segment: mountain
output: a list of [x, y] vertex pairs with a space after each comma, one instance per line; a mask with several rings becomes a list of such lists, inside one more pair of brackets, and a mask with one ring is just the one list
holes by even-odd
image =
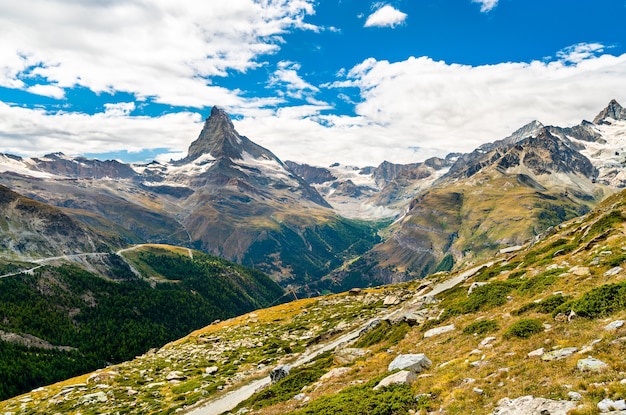
[[408, 205], [406, 213], [395, 222], [388, 231], [390, 237], [348, 266], [334, 271], [322, 284], [339, 290], [357, 286], [395, 282], [424, 276], [436, 271], [447, 270], [487, 258], [501, 250], [524, 244], [551, 227], [588, 211], [617, 188], [624, 187], [624, 159], [626, 120], [620, 119], [621, 107], [613, 100], [592, 122], [584, 121], [576, 126], [567, 128], [546, 126], [535, 120], [504, 139], [482, 145], [472, 152], [455, 156], [453, 164], [435, 181], [417, 193]]
[[114, 234], [100, 233], [78, 221], [73, 219], [61, 210], [21, 195], [0, 184], [0, 231], [0, 252], [3, 258], [26, 259], [60, 256], [78, 253], [107, 252], [125, 245], [123, 239]]
[[443, 272], [415, 281], [291, 302], [207, 326], [163, 347], [117, 365], [110, 366], [0, 403], [0, 411], [39, 414], [58, 413], [69, 414], [100, 412], [136, 414], [181, 412], [193, 415], [218, 413], [293, 414], [356, 414], [441, 413], [489, 415], [618, 413], [623, 401], [624, 366], [623, 357], [626, 311], [624, 274], [626, 235], [626, 191], [609, 197], [588, 213], [558, 225], [553, 231], [512, 252], [496, 254], [486, 262], [452, 273]]
[[220, 108], [214, 107], [197, 139], [190, 144], [187, 157], [176, 162], [129, 165], [112, 161], [105, 162], [68, 157], [59, 153], [30, 159], [7, 155], [0, 155], [0, 183], [28, 197], [62, 208], [67, 215], [96, 229], [120, 235], [128, 243], [163, 243], [191, 247], [266, 271], [285, 286], [293, 284], [299, 287], [320, 278], [331, 270], [372, 247], [380, 238], [376, 233], [381, 224], [348, 219], [337, 214], [319, 193], [272, 153], [238, 133], [228, 115]]
[[130, 359], [155, 347], [159, 347], [217, 319], [224, 319], [281, 301], [283, 290], [267, 276], [257, 271], [190, 249], [160, 245], [141, 245], [115, 253], [101, 252], [43, 259], [36, 262], [0, 260], [0, 372], [0, 397], [4, 399], [43, 385], [97, 369], [106, 365]]

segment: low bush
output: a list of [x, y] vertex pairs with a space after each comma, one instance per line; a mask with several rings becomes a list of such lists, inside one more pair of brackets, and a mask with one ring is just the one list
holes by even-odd
[[510, 338], [514, 337], [523, 338], [528, 338], [535, 334], [543, 331], [544, 329], [543, 325], [540, 321], [533, 319], [522, 319], [512, 324], [507, 330], [504, 335], [505, 338]]
[[498, 325], [495, 320], [480, 320], [472, 323], [467, 326], [463, 329], [463, 334], [470, 335], [477, 334], [479, 335], [495, 331], [498, 329]]

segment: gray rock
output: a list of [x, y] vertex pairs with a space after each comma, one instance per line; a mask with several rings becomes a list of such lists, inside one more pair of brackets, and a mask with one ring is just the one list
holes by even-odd
[[491, 337], [487, 337], [480, 342], [478, 346], [480, 348], [489, 347], [487, 346], [491, 347], [491, 343], [497, 339], [496, 337], [490, 336]]
[[566, 347], [566, 348], [554, 350], [543, 354], [540, 358], [545, 361], [559, 360], [567, 357], [573, 355], [578, 349], [575, 347]]
[[108, 398], [105, 392], [95, 392], [97, 393], [88, 394], [81, 397], [79, 401], [80, 404], [88, 404], [103, 403], [107, 402]]
[[605, 330], [610, 331], [616, 330], [624, 326], [625, 322], [624, 320], [617, 320], [610, 323], [604, 327]]
[[388, 295], [383, 301], [383, 305], [386, 306], [396, 305], [400, 303], [401, 299], [394, 295]]
[[532, 396], [524, 396], [516, 399], [504, 398], [499, 401], [497, 407], [493, 410], [493, 415], [566, 415], [568, 412], [576, 407], [575, 403], [570, 401], [554, 400], [540, 398], [536, 398]]
[[590, 357], [584, 359], [580, 359], [577, 363], [577, 369], [581, 371], [595, 372], [599, 372], [604, 370], [610, 367], [606, 363], [600, 360]]
[[569, 393], [568, 391], [568, 396], [571, 401], [578, 401], [582, 400], [582, 396], [580, 393], [572, 391], [570, 391]]
[[545, 352], [544, 348], [539, 348], [528, 353], [527, 356], [530, 357], [539, 357], [543, 356]]
[[186, 379], [183, 373], [179, 371], [172, 371], [166, 376], [166, 380], [169, 381], [173, 381]]
[[614, 401], [610, 399], [606, 398], [599, 402], [597, 405], [601, 412], [608, 412], [613, 410], [617, 411], [621, 411], [626, 410], [626, 403], [624, 399]]
[[404, 370], [393, 374], [381, 380], [374, 388], [374, 390], [379, 390], [380, 388], [394, 384], [411, 384], [417, 380], [417, 376], [411, 371]]
[[389, 372], [397, 369], [410, 371], [414, 373], [420, 373], [425, 370], [431, 367], [432, 363], [430, 359], [424, 354], [407, 354], [398, 356], [389, 364], [388, 368]]
[[613, 268], [612, 268], [604, 273], [604, 276], [611, 276], [619, 274], [623, 269], [622, 267], [617, 266]]
[[424, 338], [427, 338], [435, 336], [449, 332], [455, 330], [455, 326], [452, 324], [450, 325], [442, 326], [438, 327], [428, 330], [424, 333]]
[[275, 383], [288, 376], [290, 371], [290, 366], [286, 365], [280, 365], [273, 369], [270, 373], [270, 375], [271, 383]]

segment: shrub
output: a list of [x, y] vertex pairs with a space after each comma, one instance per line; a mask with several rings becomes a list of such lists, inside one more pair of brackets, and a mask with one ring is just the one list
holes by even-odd
[[593, 289], [583, 295], [580, 299], [566, 302], [555, 309], [552, 313], [555, 315], [561, 312], [565, 313], [571, 310], [575, 311], [579, 316], [590, 318], [598, 318], [607, 316], [621, 310], [626, 309], [626, 283], [621, 283], [604, 285]]
[[467, 326], [463, 329], [463, 333], [468, 335], [477, 334], [479, 335], [498, 330], [498, 325], [495, 320], [480, 320], [472, 323]]
[[507, 330], [504, 335], [506, 339], [507, 338], [515, 337], [522, 338], [528, 338], [535, 334], [543, 331], [544, 329], [543, 325], [540, 321], [533, 319], [522, 319], [512, 324]]

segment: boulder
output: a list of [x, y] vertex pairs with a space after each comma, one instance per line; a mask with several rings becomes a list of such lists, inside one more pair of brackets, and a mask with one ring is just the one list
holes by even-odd
[[600, 360], [590, 357], [584, 359], [580, 359], [577, 363], [577, 369], [584, 372], [600, 372], [610, 367], [606, 363]]
[[498, 406], [493, 410], [493, 415], [566, 415], [568, 412], [576, 407], [575, 403], [570, 401], [543, 399], [545, 398], [536, 398], [532, 396], [524, 396], [516, 399], [504, 398], [498, 401]]
[[452, 324], [450, 325], [442, 326], [438, 327], [428, 330], [424, 333], [424, 338], [427, 338], [435, 336], [449, 332], [455, 330], [455, 326]]
[[374, 388], [374, 390], [379, 390], [380, 388], [394, 384], [411, 384], [417, 380], [417, 376], [412, 371], [403, 370], [405, 371], [400, 371], [389, 376], [381, 380]]
[[617, 411], [621, 411], [626, 410], [626, 403], [624, 399], [614, 401], [610, 399], [606, 398], [597, 404], [598, 409], [602, 412]]
[[286, 365], [280, 365], [273, 369], [270, 373], [270, 377], [271, 383], [275, 383], [288, 376], [290, 371], [290, 366]]
[[394, 295], [388, 295], [383, 301], [383, 305], [386, 306], [390, 306], [399, 304], [401, 300], [400, 299], [400, 298]]
[[578, 349], [575, 347], [566, 347], [566, 348], [554, 350], [549, 352], [545, 353], [541, 356], [542, 360], [546, 361], [559, 360], [567, 357], [573, 355]]
[[490, 337], [487, 337], [480, 342], [478, 346], [480, 348], [491, 347], [491, 343], [497, 339], [497, 338], [493, 336], [488, 336]]
[[172, 371], [166, 376], [166, 380], [169, 381], [175, 381], [182, 380], [186, 378], [182, 372], [178, 371]]
[[332, 369], [320, 377], [319, 380], [324, 380], [331, 379], [331, 378], [344, 376], [346, 373], [350, 371], [350, 367], [338, 367]]
[[539, 348], [528, 353], [527, 356], [530, 358], [535, 357], [539, 357], [543, 356], [545, 352], [544, 349], [545, 348]]
[[392, 371], [397, 369], [410, 371], [414, 373], [420, 373], [425, 370], [431, 367], [432, 363], [430, 359], [424, 354], [406, 354], [397, 356], [389, 365], [387, 370]]
[[616, 330], [624, 326], [625, 323], [624, 320], [617, 320], [610, 323], [604, 327], [604, 330], [611, 331]]

